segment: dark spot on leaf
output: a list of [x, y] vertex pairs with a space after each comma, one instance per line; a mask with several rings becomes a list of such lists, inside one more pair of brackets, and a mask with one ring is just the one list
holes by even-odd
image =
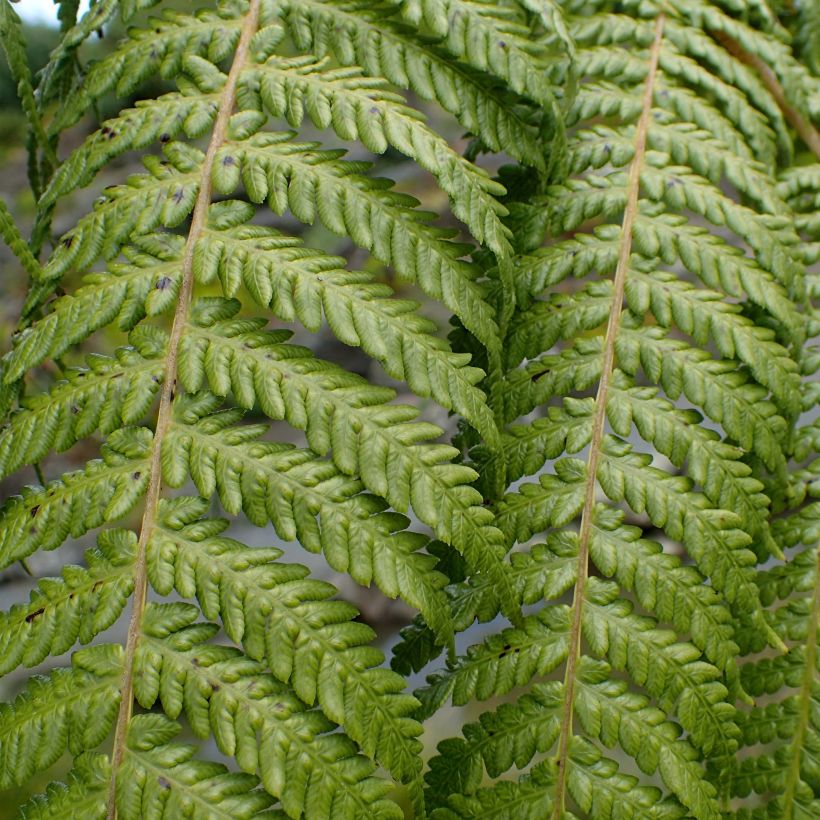
[[35, 517], [40, 508], [40, 505], [36, 505], [30, 510], [30, 514], [32, 518]]
[[374, 105], [370, 108], [369, 113], [375, 115], [379, 113], [379, 111], [378, 107]]
[[132, 476], [133, 479], [135, 480], [139, 480], [141, 476], [141, 472], [139, 471], [135, 471]]
[[184, 188], [180, 188], [175, 191], [173, 196], [173, 200], [176, 204], [180, 204], [184, 197]]
[[44, 613], [44, 608], [41, 608], [27, 615], [25, 619], [27, 623], [31, 623], [40, 615]]
[[170, 789], [171, 787], [170, 783], [167, 779], [160, 775], [157, 780], [160, 787], [164, 789]]
[[506, 41], [502, 40], [499, 40], [498, 42], [498, 46], [503, 49], [507, 48], [507, 44]]
[[169, 134], [167, 133], [162, 133], [159, 138], [160, 143], [165, 144], [169, 142], [171, 138]]
[[171, 283], [171, 279], [166, 276], [162, 276], [157, 280], [156, 287], [157, 290], [164, 290], [168, 288]]
[[223, 166], [231, 166], [235, 164], [235, 158], [231, 155], [227, 155], [223, 157], [222, 162]]
[[62, 244], [65, 248], [70, 248], [73, 242], [73, 236], [67, 236], [62, 239], [61, 245]]

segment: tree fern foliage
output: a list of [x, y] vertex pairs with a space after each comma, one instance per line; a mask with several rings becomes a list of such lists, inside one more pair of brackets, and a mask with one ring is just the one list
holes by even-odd
[[[0, 363], [0, 477], [30, 482], [0, 506], [0, 568], [87, 537], [97, 544], [0, 615], [0, 675], [39, 670], [0, 709], [0, 789], [46, 777], [67, 752], [72, 769], [18, 809], [21, 817], [436, 818], [813, 818], [820, 810], [818, 501], [815, 266], [820, 258], [820, 92], [810, 4], [795, 5], [805, 24], [763, 0], [230, 0], [178, 12], [153, 1], [60, 3], [62, 39], [39, 76], [27, 69], [21, 24], [8, 0], [0, 0], [0, 32], [30, 127], [29, 175], [38, 206], [29, 239], [2, 207], [1, 232], [30, 286]], [[386, 658], [375, 631], [336, 589], [276, 545], [290, 542], [319, 557], [332, 573], [401, 601], [418, 613]], [[326, 330], [379, 365], [396, 389], [319, 356], [318, 334]], [[118, 172], [120, 157], [139, 158], [144, 169], [103, 188], [89, 212], [66, 214], [72, 194]], [[430, 178], [435, 195], [424, 204], [384, 175], [399, 154]], [[384, 269], [454, 316], [448, 338], [418, 303], [386, 283]], [[424, 751], [447, 703], [474, 710], [459, 733]], [[119, 20], [128, 34], [96, 62], [84, 63], [82, 43]], [[78, 122], [114, 95], [123, 107], [80, 140]], [[269, 547], [249, 546], [234, 537], [241, 522], [268, 529]], [[428, 403], [455, 417], [450, 436], [419, 411]], [[176, 89], [142, 100], [144, 83], [158, 76]], [[82, 466], [60, 474], [51, 454], [70, 450]], [[355, 264], [334, 253], [333, 234], [356, 247]]]

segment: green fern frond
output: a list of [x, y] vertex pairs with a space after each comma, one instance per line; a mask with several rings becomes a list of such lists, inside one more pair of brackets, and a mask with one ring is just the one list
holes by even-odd
[[[724, 771], [744, 741], [737, 703], [749, 704], [760, 688], [749, 688], [740, 660], [747, 641], [733, 624], [740, 618], [755, 641], [754, 651], [785, 648], [789, 633], [806, 624], [806, 611], [770, 618], [757, 583], [757, 561], [783, 555], [783, 540], [770, 527], [772, 485], [786, 480], [793, 422], [805, 407], [799, 358], [807, 323], [798, 306], [804, 294], [803, 257], [784, 186], [777, 187], [772, 171], [776, 156], [790, 156], [792, 143], [783, 114], [764, 81], [709, 33], [744, 33], [715, 12], [708, 32], [691, 23], [708, 4], [683, 1], [659, 8], [629, 4], [613, 15], [605, 4], [568, 4], [584, 13], [570, 20], [582, 85], [568, 119], [578, 126], [568, 141], [568, 179], [533, 196], [533, 187], [507, 202], [519, 256], [515, 259], [517, 306], [506, 340], [502, 448], [475, 447], [469, 452], [484, 479], [502, 462], [513, 487], [494, 506], [496, 522], [514, 551], [507, 571], [523, 604], [549, 607], [574, 585], [563, 685], [554, 687], [554, 717], [540, 737], [544, 763], [510, 759], [483, 734], [489, 765], [454, 741], [445, 741], [431, 770], [434, 816], [650, 816], [626, 805], [613, 815], [613, 794], [589, 774], [601, 754], [592, 751], [587, 768], [573, 769], [574, 756], [594, 739], [621, 747], [648, 776], [658, 771], [672, 798], [654, 800], [674, 816], [721, 817]], [[584, 671], [602, 660], [601, 683], [620, 672], [658, 708], [654, 724], [668, 727], [649, 744], [644, 721], [604, 737], [590, 712]], [[477, 576], [448, 588], [454, 618], [460, 629], [495, 617], [499, 609], [491, 586]], [[414, 647], [397, 649], [398, 666], [419, 669], [438, 654], [420, 620], [402, 634]], [[684, 566], [624, 523], [620, 503], [683, 549], [696, 568]], [[438, 673], [417, 694], [430, 712], [450, 697], [448, 673]], [[515, 765], [526, 772], [515, 784], [505, 781], [484, 789], [485, 775], [501, 777]], [[639, 452], [626, 440], [635, 434], [668, 462]], [[457, 671], [481, 651], [475, 647], [447, 667]], [[478, 699], [510, 691], [505, 679]], [[624, 592], [633, 595], [651, 618], [634, 611]], [[550, 76], [558, 83], [566, 77], [564, 66], [554, 65]], [[613, 579], [610, 583], [589, 577], [593, 570]], [[768, 58], [786, 45], [779, 41], [766, 51]], [[586, 463], [567, 457], [587, 449]], [[482, 647], [494, 647], [499, 635], [489, 636]], [[597, 504], [599, 487], [611, 503]], [[723, 193], [730, 185], [746, 199]], [[606, 422], [623, 439], [606, 435]], [[443, 758], [453, 755], [458, 775]], [[704, 415], [719, 431], [704, 429]], [[596, 399], [582, 396], [597, 385]], [[656, 618], [675, 627], [666, 632]]]
[[98, 537], [98, 547], [84, 552], [85, 567], [70, 565], [64, 566], [60, 578], [43, 578], [32, 592], [29, 602], [15, 605], [0, 616], [0, 655], [3, 659], [0, 671], [6, 675], [20, 665], [31, 667], [37, 666], [50, 656], [58, 656], [68, 651], [77, 643], [86, 644], [114, 624], [122, 612], [133, 590], [133, 566], [136, 538], [132, 532], [125, 530], [103, 530]]
[[[53, 146], [45, 132], [42, 116], [36, 101], [32, 75], [29, 64], [21, 21], [8, 0], [4, 0], [0, 5], [0, 41], [5, 52], [11, 78], [15, 83], [18, 96], [30, 130], [29, 143], [29, 179], [34, 193], [38, 196], [57, 163]], [[7, 237], [7, 216], [3, 213], [0, 217], [3, 224], [3, 236], [9, 245]], [[41, 150], [44, 156], [41, 162], [37, 154]]]
[[161, 384], [163, 369], [161, 359], [167, 340], [156, 328], [141, 325], [130, 334], [131, 346], [120, 348], [114, 358], [96, 354], [88, 355], [86, 368], [65, 369], [65, 377], [46, 394], [40, 394], [24, 402], [24, 407], [12, 416], [7, 427], [0, 434], [0, 476], [9, 475], [24, 465], [35, 463], [44, 457], [50, 450], [63, 451], [97, 431], [106, 436], [124, 425], [133, 425], [142, 420], [152, 404]]
[[[75, 0], [58, 1], [61, 37], [41, 75], [30, 76], [21, 28], [7, 0], [0, 0], [0, 29], [31, 127], [34, 227], [28, 240], [0, 205], [0, 232], [31, 282], [0, 364], [0, 477], [11, 491], [0, 507], [0, 568], [96, 537], [79, 567], [56, 555], [56, 571], [0, 615], [0, 677], [39, 667], [0, 713], [0, 788], [28, 788], [68, 752], [70, 773], [19, 808], [20, 817], [312, 819], [415, 818], [790, 820], [817, 815], [820, 799], [818, 508], [816, 349], [818, 281], [809, 268], [820, 259], [820, 173], [805, 149], [816, 152], [820, 94], [807, 51], [783, 5], [761, 0], [226, 0], [181, 13], [156, 0], [97, 1], [83, 17]], [[447, 705], [472, 711], [459, 736], [443, 739], [425, 767], [425, 744]], [[389, 618], [414, 618], [385, 658], [386, 624], [360, 595], [399, 600]], [[154, 6], [95, 62], [82, 44]], [[326, 351], [320, 333], [358, 351], [362, 368]], [[289, 556], [293, 543], [310, 552], [317, 576]], [[102, 125], [79, 124], [99, 106], [117, 106]], [[99, 195], [88, 213], [76, 212], [81, 188]], [[262, 528], [260, 548], [241, 541], [248, 524]], [[105, 631], [123, 624], [123, 644], [101, 643]], [[454, 313], [448, 338], [429, 317]], [[158, 79], [177, 90], [140, 100]], [[427, 678], [413, 695], [406, 688], [414, 672]], [[24, 486], [28, 467], [42, 486]], [[145, 169], [125, 178], [132, 159]]]
[[68, 820], [78, 814], [90, 818], [103, 818], [106, 812], [105, 791], [109, 775], [108, 760], [104, 755], [85, 753], [77, 756], [74, 766], [68, 774], [67, 783], [57, 782], [51, 783], [45, 793], [36, 795], [20, 808], [20, 816], [26, 820]]
[[[399, 816], [397, 805], [383, 799], [391, 785], [372, 776], [374, 764], [356, 753], [357, 748], [348, 737], [331, 731], [335, 726], [317, 712], [306, 709], [303, 703], [265, 671], [265, 666], [244, 656], [238, 649], [206, 643], [219, 629], [213, 624], [196, 624], [198, 608], [188, 605], [167, 604], [147, 612], [144, 636], [137, 653], [138, 684], [135, 691], [138, 701], [148, 709], [160, 698], [165, 713], [174, 719], [183, 711], [196, 734], [204, 739], [213, 733], [221, 752], [235, 757], [244, 772], [259, 774], [266, 791], [282, 800], [282, 805], [292, 817], [309, 811], [319, 817]], [[169, 623], [179, 626], [169, 634]], [[228, 720], [218, 720], [216, 715], [225, 715]]]
[[[385, 504], [375, 496], [361, 494], [361, 484], [340, 474], [331, 463], [316, 459], [311, 452], [257, 440], [265, 427], [233, 426], [242, 415], [231, 411], [206, 417], [194, 426], [189, 423], [170, 433], [179, 454], [175, 462], [164, 464], [164, 476], [171, 486], [178, 486], [190, 474], [202, 495], [208, 497], [216, 491], [225, 510], [234, 515], [242, 509], [254, 525], [263, 526], [271, 520], [281, 538], [298, 541], [311, 552], [323, 552], [333, 569], [351, 574], [357, 582], [367, 586], [373, 581], [390, 597], [401, 596], [425, 613], [441, 636], [448, 637], [449, 630], [445, 600], [440, 590], [446, 579], [434, 570], [435, 559], [417, 551], [428, 542], [422, 535], [404, 531], [409, 523], [405, 517], [385, 511]], [[269, 500], [269, 494], [275, 492], [276, 502]]]
[[220, 619], [230, 638], [242, 644], [251, 659], [264, 660], [272, 673], [283, 682], [289, 682], [300, 699], [309, 704], [318, 703], [330, 719], [342, 724], [368, 755], [375, 757], [403, 780], [415, 775], [418, 765], [416, 736], [422, 729], [410, 716], [417, 704], [414, 698], [401, 692], [405, 685], [399, 676], [378, 667], [383, 658], [379, 651], [368, 645], [374, 634], [367, 625], [353, 621], [358, 612], [346, 602], [329, 600], [337, 591], [330, 584], [310, 579], [304, 566], [274, 563], [279, 551], [251, 550], [219, 535], [227, 524], [223, 521], [198, 520], [206, 505], [198, 499], [183, 499], [169, 503], [159, 528], [148, 545], [147, 559], [151, 581], [166, 594], [173, 586], [182, 596], [197, 598], [207, 618]]
[[180, 730], [179, 725], [161, 715], [149, 714], [134, 717], [129, 731], [128, 745], [122, 765], [123, 777], [118, 779], [117, 794], [118, 815], [128, 820], [149, 816], [169, 818], [185, 813], [194, 818], [271, 818], [283, 817], [281, 813], [264, 811], [272, 804], [271, 796], [257, 787], [257, 778], [241, 773], [229, 772], [224, 765], [194, 758], [196, 747], [172, 742]]
[[9, 211], [4, 201], [0, 198], [0, 233], [5, 243], [17, 258], [23, 268], [34, 282], [40, 279], [42, 275], [42, 270], [40, 264], [33, 254], [17, 228]]
[[280, 4], [282, 20], [299, 47], [322, 58], [330, 52], [344, 65], [359, 65], [370, 76], [384, 78], [398, 87], [408, 88], [425, 100], [436, 101], [493, 151], [505, 150], [516, 159], [541, 170], [546, 170], [543, 149], [538, 145], [537, 125], [533, 117], [523, 113], [483, 72], [500, 75], [501, 71], [488, 64], [479, 71], [454, 59], [438, 48], [433, 48], [411, 27], [389, 18], [395, 7], [393, 3], [376, 4], [359, 0], [335, 0], [329, 3], [308, 2], [287, 2]]
[[2, 704], [0, 711], [0, 759], [2, 763], [2, 789], [25, 783], [35, 773], [49, 768], [67, 749], [75, 756], [97, 747], [109, 733], [115, 721], [119, 704], [118, 680], [122, 657], [121, 646], [101, 645], [78, 651], [72, 656], [72, 668], [58, 668], [47, 677], [33, 677], [25, 689], [11, 704]]
[[54, 550], [69, 537], [76, 538], [105, 523], [116, 521], [132, 510], [146, 491], [148, 483], [148, 459], [151, 443], [151, 432], [143, 428], [122, 428], [111, 435], [102, 449], [102, 459], [90, 461], [84, 469], [65, 474], [44, 487], [24, 487], [20, 495], [10, 497], [0, 509], [0, 566], [7, 567], [41, 549]]

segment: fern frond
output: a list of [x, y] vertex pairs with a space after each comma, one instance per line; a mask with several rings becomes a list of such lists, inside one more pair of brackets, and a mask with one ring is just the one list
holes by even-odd
[[179, 351], [184, 365], [186, 390], [194, 392], [206, 386], [219, 396], [232, 391], [241, 406], [252, 407], [258, 401], [269, 418], [286, 418], [294, 427], [305, 429], [310, 447], [320, 455], [331, 451], [335, 465], [347, 475], [359, 475], [367, 488], [387, 499], [397, 511], [407, 511], [411, 504], [416, 514], [433, 528], [439, 538], [457, 547], [477, 569], [493, 573], [502, 587], [506, 582], [498, 572], [500, 533], [490, 525], [491, 513], [480, 506], [480, 495], [468, 485], [476, 476], [470, 468], [450, 463], [455, 453], [445, 446], [422, 443], [439, 434], [439, 428], [413, 421], [415, 409], [385, 404], [392, 397], [389, 390], [375, 388], [335, 366], [315, 360], [306, 349], [282, 345], [277, 336], [260, 332], [258, 322], [229, 319], [236, 306], [222, 300], [203, 303]]
[[543, 54], [538, 54], [538, 48], [533, 49], [529, 27], [525, 24], [521, 10], [510, 4], [468, 0], [402, 0], [399, 11], [404, 19], [414, 26], [423, 23], [444, 49], [476, 69], [494, 74], [504, 80], [513, 91], [538, 103], [546, 114], [550, 113], [555, 103], [554, 95], [545, 75]]
[[103, 818], [106, 812], [105, 793], [109, 775], [108, 760], [104, 755], [85, 753], [77, 757], [74, 766], [69, 773], [67, 783], [55, 782], [49, 785], [45, 793], [36, 795], [20, 808], [20, 816], [26, 820], [68, 820], [80, 813], [87, 818]]
[[168, 141], [178, 136], [193, 138], [201, 136], [212, 127], [217, 113], [220, 89], [226, 78], [213, 67], [212, 73], [200, 72], [195, 76], [201, 86], [190, 80], [180, 92], [169, 93], [154, 100], [141, 101], [134, 109], [128, 109], [118, 116], [107, 121], [63, 162], [40, 200], [40, 208], [45, 209], [54, 205], [58, 199], [91, 183], [98, 172], [114, 158], [126, 152], [146, 147], [157, 141]]
[[427, 686], [417, 691], [416, 696], [421, 700], [420, 717], [425, 718], [435, 713], [450, 697], [455, 705], [462, 705], [473, 699], [485, 700], [497, 694], [505, 694], [515, 687], [523, 685], [537, 675], [542, 676], [552, 671], [565, 659], [568, 647], [567, 634], [567, 614], [565, 608], [543, 608], [538, 615], [524, 618], [520, 627], [510, 627], [499, 634], [490, 636], [484, 643], [471, 647], [466, 656], [449, 665], [446, 669], [429, 677]]
[[441, 301], [462, 319], [466, 327], [488, 346], [497, 345], [496, 321], [475, 279], [479, 271], [461, 258], [468, 249], [449, 240], [452, 232], [431, 225], [429, 214], [416, 209], [416, 199], [392, 190], [387, 181], [365, 177], [366, 164], [340, 161], [338, 152], [320, 151], [317, 143], [294, 143], [291, 134], [265, 132], [226, 145], [215, 159], [219, 174], [215, 180], [215, 188], [224, 195], [232, 195], [241, 180], [250, 199], [256, 203], [267, 202], [279, 215], [289, 208], [297, 219], [310, 225], [318, 217], [329, 230], [352, 239], [384, 262], [392, 265], [403, 279], [417, 283], [430, 297]]
[[20, 665], [31, 667], [36, 666], [50, 656], [60, 656], [79, 642], [85, 644], [114, 624], [124, 609], [133, 589], [133, 564], [136, 542], [134, 534], [126, 530], [103, 530], [98, 537], [98, 547], [85, 552], [85, 567], [70, 565], [64, 566], [60, 578], [43, 578], [32, 592], [28, 603], [14, 605], [0, 616], [0, 673], [7, 674]]
[[86, 357], [87, 368], [65, 369], [65, 379], [57, 383], [50, 391], [23, 402], [24, 407], [11, 418], [9, 424], [0, 434], [0, 477], [9, 475], [24, 465], [36, 463], [51, 450], [63, 451], [97, 431], [106, 436], [124, 425], [132, 425], [140, 422], [152, 404], [161, 384], [163, 369], [161, 359], [167, 340], [162, 332], [148, 326], [139, 326], [129, 335], [133, 346], [120, 348], [112, 358], [96, 354]]
[[44, 268], [43, 279], [55, 284], [70, 270], [87, 271], [100, 257], [107, 261], [116, 257], [131, 238], [137, 239], [161, 227], [176, 228], [191, 214], [199, 188], [199, 169], [205, 156], [197, 149], [180, 142], [169, 142], [163, 148], [163, 159], [153, 156], [143, 157], [143, 163], [148, 173], [131, 175], [125, 183], [107, 188], [96, 202], [93, 211], [79, 219], [76, 225], [63, 236]]
[[143, 817], [171, 818], [184, 812], [194, 818], [234, 818], [238, 820], [281, 817], [281, 813], [264, 811], [273, 803], [269, 794], [256, 788], [257, 778], [241, 773], [231, 773], [222, 763], [213, 763], [195, 758], [196, 747], [172, 742], [180, 730], [180, 726], [161, 715], [149, 714], [134, 717], [131, 723], [127, 747], [122, 766], [123, 776], [117, 780], [117, 811], [122, 820], [136, 820]]
[[216, 65], [233, 53], [239, 37], [241, 21], [229, 4], [220, 4], [216, 10], [202, 9], [191, 15], [172, 10], [164, 10], [159, 17], [150, 17], [146, 29], [133, 28], [127, 37], [108, 54], [90, 65], [69, 106], [63, 106], [49, 126], [52, 132], [62, 131], [73, 125], [92, 104], [108, 93], [114, 91], [118, 97], [125, 97], [138, 90], [141, 84], [157, 74], [166, 79], [174, 79], [181, 72], [185, 58], [194, 55], [202, 56]]
[[148, 482], [148, 458], [151, 442], [151, 432], [143, 428], [124, 428], [114, 432], [102, 449], [103, 459], [90, 461], [84, 469], [68, 473], [44, 487], [24, 487], [20, 495], [9, 498], [0, 510], [0, 566], [7, 567], [40, 549], [54, 550], [70, 536], [75, 538], [107, 522], [113, 522], [129, 513], [146, 491]]
[[[351, 574], [357, 582], [368, 586], [373, 580], [389, 597], [401, 596], [424, 612], [443, 637], [448, 635], [446, 603], [440, 590], [446, 579], [433, 569], [436, 560], [417, 551], [428, 541], [418, 533], [406, 532], [407, 518], [385, 511], [385, 505], [376, 496], [361, 494], [361, 484], [340, 474], [330, 463], [317, 460], [311, 452], [257, 440], [266, 428], [246, 426], [240, 428], [233, 426], [241, 414], [231, 412], [206, 417], [194, 426], [189, 423], [170, 432], [177, 460], [164, 466], [165, 477], [171, 486], [179, 486], [190, 474], [203, 497], [209, 497], [216, 489], [225, 510], [233, 514], [243, 510], [251, 521], [260, 527], [272, 521], [279, 535], [286, 540], [298, 539], [305, 548], [314, 552], [323, 551], [333, 569]], [[279, 500], [273, 504], [268, 495], [273, 492]]]
[[[29, 179], [35, 195], [38, 195], [57, 163], [53, 146], [46, 135], [41, 114], [36, 101], [32, 75], [29, 63], [20, 19], [10, 4], [9, 0], [4, 0], [0, 5], [0, 41], [5, 52], [11, 78], [15, 84], [20, 103], [31, 132], [29, 150]], [[0, 220], [3, 224], [3, 237], [6, 238], [6, 215], [0, 212]], [[44, 153], [43, 168], [36, 153], [40, 150]]]
[[319, 331], [324, 317], [341, 342], [362, 348], [381, 363], [392, 377], [405, 381], [418, 396], [434, 398], [441, 406], [458, 412], [480, 432], [492, 440], [495, 422], [482, 394], [475, 386], [485, 375], [477, 368], [467, 367], [468, 355], [451, 353], [445, 343], [433, 334], [437, 327], [416, 313], [417, 303], [395, 298], [389, 286], [376, 282], [372, 273], [347, 271], [342, 259], [305, 247], [298, 240], [270, 229], [244, 224], [253, 211], [236, 201], [212, 207], [212, 227], [206, 232], [198, 249], [196, 272], [199, 280], [207, 283], [218, 277], [225, 295], [235, 297], [242, 283], [260, 306], [269, 307], [284, 321], [299, 320], [309, 331]]
[[38, 281], [42, 275], [42, 270], [40, 264], [33, 254], [17, 228], [5, 202], [0, 198], [0, 233], [5, 243], [17, 258], [23, 268], [28, 274], [32, 281]]
[[347, 733], [371, 756], [375, 757], [400, 778], [411, 779], [418, 769], [417, 749], [421, 726], [410, 717], [417, 703], [413, 697], [402, 693], [404, 682], [397, 674], [378, 668], [384, 656], [369, 644], [374, 634], [365, 624], [354, 622], [358, 612], [346, 602], [329, 600], [337, 592], [331, 584], [307, 578], [308, 570], [300, 565], [275, 563], [280, 551], [252, 550], [219, 535], [225, 527], [225, 521], [198, 521], [206, 506], [201, 500], [184, 498], [169, 503], [149, 544], [147, 560], [152, 583], [166, 594], [174, 586], [183, 597], [197, 597], [207, 618], [220, 620], [230, 638], [242, 645], [253, 660], [265, 660], [271, 672], [281, 681], [289, 684], [306, 704], [317, 702], [330, 719], [344, 726]]
[[395, 7], [392, 3], [376, 4], [359, 0], [335, 0], [329, 4], [308, 0], [304, 2], [286, 2], [281, 4], [282, 21], [299, 47], [321, 58], [331, 52], [343, 65], [359, 65], [370, 76], [384, 78], [398, 87], [408, 88], [425, 100], [435, 101], [459, 119], [462, 125], [477, 136], [493, 151], [505, 150], [518, 161], [546, 170], [543, 149], [539, 146], [535, 122], [523, 112], [484, 75], [485, 70], [496, 73], [492, 66], [485, 66], [479, 71], [450, 57], [442, 50], [432, 47], [414, 29], [388, 17]]
[[[0, 29], [32, 128], [35, 223], [29, 243], [0, 205], [0, 231], [31, 281], [0, 370], [0, 477], [18, 492], [0, 505], [0, 568], [96, 536], [82, 563], [32, 582], [30, 597], [0, 614], [0, 676], [71, 657], [0, 707], [0, 788], [27, 787], [67, 752], [73, 760], [66, 785], [53, 784], [21, 808], [21, 817], [355, 819], [413, 817], [790, 820], [817, 815], [820, 799], [818, 511], [816, 388], [817, 283], [806, 268], [820, 259], [820, 173], [804, 149], [816, 152], [820, 96], [803, 44], [793, 45], [785, 7], [758, 0], [217, 0], [210, 9], [178, 13], [156, 0], [98, 0], [82, 18], [76, 0], [58, 0], [62, 34], [42, 74], [32, 79], [9, 0], [0, 0]], [[402, 601], [390, 615], [414, 611], [388, 666], [368, 614], [276, 546], [251, 547], [239, 540], [248, 523], [299, 545], [354, 593]], [[447, 706], [477, 708], [459, 737], [443, 739], [424, 772], [424, 732]], [[156, 5], [160, 8], [85, 65], [86, 39]], [[359, 350], [371, 380], [321, 357], [321, 333]], [[58, 162], [59, 139], [89, 111], [120, 98], [122, 110], [76, 136]], [[79, 191], [109, 183], [88, 213], [67, 214]], [[423, 187], [382, 177], [395, 163], [426, 175]], [[175, 92], [139, 100], [156, 80], [175, 82]], [[61, 238], [50, 235], [63, 207], [72, 226]], [[123, 646], [99, 640], [123, 619]], [[453, 312], [448, 340], [430, 318]], [[134, 159], [145, 169], [127, 178], [117, 169]], [[43, 486], [19, 488], [30, 465]], [[431, 421], [452, 412], [454, 435]], [[427, 681], [411, 695], [405, 686], [420, 671]], [[75, 465], [59, 477], [53, 452]], [[210, 745], [230, 766], [205, 760]]]
[[[734, 704], [754, 697], [739, 666], [747, 639], [732, 624], [742, 619], [755, 639], [754, 651], [785, 648], [787, 633], [805, 623], [805, 612], [774, 620], [765, 611], [755, 565], [773, 555], [782, 558], [782, 542], [770, 527], [775, 485], [786, 480], [792, 423], [806, 406], [798, 361], [807, 325], [798, 305], [805, 291], [803, 262], [787, 196], [772, 175], [776, 155], [788, 156], [792, 143], [778, 104], [759, 77], [690, 20], [704, 4], [683, 0], [662, 9], [628, 3], [611, 15], [606, 4], [568, 4], [583, 13], [570, 21], [584, 83], [568, 117], [578, 127], [568, 142], [569, 178], [540, 195], [526, 184], [507, 201], [516, 244], [517, 306], [506, 336], [503, 444], [495, 452], [482, 444], [469, 451], [484, 481], [501, 462], [513, 487], [492, 506], [512, 554], [507, 572], [523, 605], [550, 607], [573, 585], [564, 681], [537, 750], [549, 760], [531, 758], [512, 759], [477, 732], [488, 761], [444, 740], [441, 755], [453, 754], [460, 771], [449, 776], [444, 760], [431, 767], [435, 816], [652, 816], [612, 796], [625, 786], [611, 763], [600, 762], [600, 781], [591, 776], [601, 757], [588, 744], [620, 745], [649, 777], [658, 772], [671, 798], [654, 797], [659, 812], [707, 818], [721, 816], [722, 770], [743, 745], [742, 716]], [[636, 710], [657, 710], [601, 733], [600, 705], [592, 707], [585, 677], [600, 662], [598, 683], [622, 673], [639, 692]], [[492, 586], [479, 576], [454, 584], [448, 590], [454, 620], [461, 629], [499, 613]], [[417, 669], [437, 655], [428, 629], [419, 621], [403, 634], [413, 648], [399, 647], [398, 664]], [[449, 697], [444, 672], [416, 694], [436, 708]], [[642, 528], [625, 526], [620, 504], [664, 536], [664, 549], [643, 537]], [[485, 773], [497, 778], [516, 766], [527, 772], [514, 784], [503, 781], [482, 790]], [[681, 543], [694, 568], [663, 552], [670, 542]], [[643, 455], [626, 440], [636, 435], [663, 458]], [[509, 692], [506, 679], [480, 695], [482, 699]], [[447, 667], [454, 671], [480, 651], [474, 648]], [[549, 69], [554, 82], [567, 78], [564, 65]], [[625, 681], [612, 695], [623, 702], [629, 690]], [[650, 742], [646, 724], [663, 727]], [[594, 570], [614, 580], [603, 582], [589, 576]], [[586, 463], [567, 456], [587, 450]], [[632, 595], [650, 617], [633, 610]], [[598, 385], [595, 400], [582, 396]], [[706, 430], [704, 415], [719, 429]], [[610, 502], [599, 504], [599, 487]]]
[[0, 705], [0, 760], [2, 764], [0, 783], [4, 789], [24, 783], [35, 773], [49, 768], [67, 749], [75, 756], [97, 747], [109, 733], [114, 723], [119, 705], [118, 685], [122, 654], [121, 646], [102, 645], [81, 650], [72, 656], [72, 668], [58, 668], [47, 677], [33, 677], [25, 689], [12, 703]]
[[[235, 757], [243, 770], [251, 774], [258, 773], [267, 792], [279, 798], [289, 815], [298, 817], [307, 812], [317, 817], [401, 816], [397, 805], [383, 799], [391, 784], [373, 777], [374, 763], [356, 753], [357, 746], [340, 733], [327, 734], [335, 727], [316, 711], [306, 710], [302, 703], [265, 670], [265, 666], [244, 656], [238, 649], [206, 643], [219, 629], [213, 624], [196, 624], [198, 609], [189, 605], [169, 604], [147, 611], [144, 636], [138, 650], [136, 698], [148, 709], [160, 698], [165, 713], [175, 719], [183, 710], [196, 734], [206, 739], [213, 732], [221, 752]], [[179, 627], [169, 633], [170, 622]]]
[[[412, 159], [436, 177], [442, 189], [450, 196], [454, 214], [468, 226], [473, 236], [496, 254], [510, 254], [509, 229], [500, 222], [506, 211], [496, 198], [506, 190], [477, 167], [454, 151], [445, 140], [426, 125], [418, 113], [407, 106], [401, 96], [389, 91], [387, 83], [366, 77], [354, 69], [330, 69], [325, 61], [316, 62], [311, 58], [282, 58], [271, 56], [243, 77], [239, 92], [241, 102], [254, 111], [264, 106], [274, 117], [285, 117], [292, 127], [299, 127], [306, 115], [318, 128], [332, 128], [341, 139], [361, 141], [374, 154], [381, 154], [390, 146]], [[258, 93], [261, 103], [248, 100]]]

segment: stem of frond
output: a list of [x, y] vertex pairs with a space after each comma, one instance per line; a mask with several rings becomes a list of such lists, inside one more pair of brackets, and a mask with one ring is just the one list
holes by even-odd
[[811, 715], [812, 690], [815, 682], [818, 632], [818, 624], [820, 620], [820, 548], [816, 553], [814, 586], [806, 640], [805, 667], [798, 702], [798, 719], [791, 747], [793, 754], [787, 773], [784, 791], [784, 820], [792, 820], [794, 800], [800, 774], [801, 762], [801, 755]]
[[783, 88], [774, 72], [766, 62], [756, 55], [748, 53], [737, 41], [723, 32], [716, 31], [712, 34], [724, 47], [732, 55], [755, 70], [791, 125], [810, 150], [820, 159], [820, 132], [789, 103]]
[[635, 140], [635, 152], [630, 166], [627, 187], [627, 198], [622, 226], [618, 260], [613, 283], [613, 301], [605, 335], [602, 372], [597, 391], [587, 466], [584, 503], [579, 533], [578, 550], [578, 572], [573, 594], [573, 604], [568, 655], [565, 676], [562, 725], [558, 744], [557, 767], [553, 816], [555, 820], [560, 820], [564, 810], [568, 756], [573, 727], [575, 687], [581, 652], [582, 613], [589, 568], [589, 546], [597, 483], [597, 471], [605, 427], [607, 398], [614, 365], [615, 351], [632, 248], [632, 231], [638, 209], [641, 173], [646, 149], [647, 133], [651, 117], [655, 86], [666, 15], [662, 14], [656, 20], [655, 37], [650, 51], [649, 66], [643, 98], [642, 111], [636, 127]]
[[201, 173], [200, 185], [182, 260], [182, 281], [168, 345], [165, 372], [152, 448], [149, 483], [141, 525], [134, 571], [134, 602], [127, 633], [120, 704], [111, 759], [111, 778], [108, 797], [108, 820], [116, 819], [116, 774], [124, 756], [128, 727], [133, 709], [133, 680], [135, 652], [141, 632], [147, 589], [147, 544], [155, 526], [162, 486], [161, 469], [161, 447], [172, 421], [179, 348], [190, 307], [194, 281], [193, 264], [196, 245], [206, 225], [212, 192], [212, 170], [216, 154], [226, 138], [229, 121], [235, 105], [237, 82], [247, 60], [251, 40], [258, 26], [260, 0], [250, 0], [234, 59], [223, 90], [219, 109]]

